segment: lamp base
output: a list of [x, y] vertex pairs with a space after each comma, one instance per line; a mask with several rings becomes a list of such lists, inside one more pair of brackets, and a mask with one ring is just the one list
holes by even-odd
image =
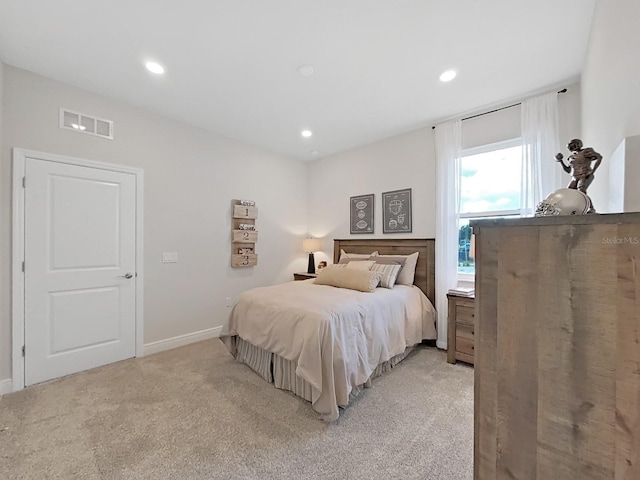
[[315, 274], [316, 273], [315, 264], [314, 254], [312, 251], [310, 254], [309, 252], [308, 269], [307, 273], [311, 274]]

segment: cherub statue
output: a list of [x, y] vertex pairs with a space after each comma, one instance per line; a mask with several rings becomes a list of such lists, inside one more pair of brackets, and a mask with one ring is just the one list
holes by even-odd
[[[568, 164], [565, 164], [562, 153], [558, 153], [555, 157], [557, 162], [561, 163], [564, 172], [572, 174], [572, 179], [566, 188], [576, 189], [586, 194], [587, 189], [594, 179], [594, 174], [600, 165], [603, 157], [597, 152], [589, 147], [583, 149], [583, 142], [579, 139], [573, 139], [568, 143], [567, 147], [571, 152], [568, 158]], [[595, 160], [595, 165], [591, 165]]]

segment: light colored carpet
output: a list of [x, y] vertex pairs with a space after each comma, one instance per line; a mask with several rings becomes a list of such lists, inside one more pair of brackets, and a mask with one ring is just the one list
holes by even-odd
[[380, 377], [332, 425], [320, 421], [308, 403], [263, 381], [246, 366], [235, 362], [217, 338], [139, 359], [129, 360], [88, 371], [2, 397], [0, 401], [0, 477], [10, 479], [80, 478], [85, 479], [384, 479], [472, 479], [473, 435], [473, 371], [469, 366], [447, 364], [445, 354], [432, 348], [420, 348], [391, 372]]

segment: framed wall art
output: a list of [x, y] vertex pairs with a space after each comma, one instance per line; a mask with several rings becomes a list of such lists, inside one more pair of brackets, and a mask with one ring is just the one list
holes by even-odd
[[412, 232], [412, 217], [411, 188], [407, 189], [385, 192], [382, 193], [383, 210], [383, 233], [408, 233]]
[[350, 198], [350, 234], [369, 234], [374, 233], [374, 194], [366, 194], [368, 195], [355, 196]]

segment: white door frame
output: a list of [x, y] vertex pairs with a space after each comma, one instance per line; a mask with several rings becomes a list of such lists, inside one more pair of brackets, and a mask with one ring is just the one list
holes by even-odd
[[13, 152], [12, 233], [12, 388], [14, 392], [25, 388], [25, 365], [22, 349], [25, 344], [25, 296], [24, 273], [21, 266], [24, 260], [25, 228], [25, 192], [23, 186], [27, 158], [101, 169], [115, 172], [126, 173], [135, 175], [136, 181], [136, 283], [136, 303], [135, 312], [136, 322], [135, 357], [143, 357], [143, 279], [143, 205], [144, 173], [143, 169], [70, 157], [18, 148], [14, 148]]

